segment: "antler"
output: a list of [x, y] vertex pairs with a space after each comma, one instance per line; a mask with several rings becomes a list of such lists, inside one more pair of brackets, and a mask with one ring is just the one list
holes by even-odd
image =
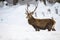
[[28, 10], [29, 4], [27, 2], [27, 5], [26, 14], [28, 14]]
[[[36, 11], [38, 5], [37, 3], [37, 5], [33, 11], [29, 13], [34, 14], [33, 13]], [[27, 2], [27, 6], [26, 13], [27, 15], [29, 12], [28, 10], [29, 5], [30, 6]]]
[[37, 5], [34, 10], [33, 12], [32, 10], [33, 14], [36, 10], [38, 6], [38, 3]]

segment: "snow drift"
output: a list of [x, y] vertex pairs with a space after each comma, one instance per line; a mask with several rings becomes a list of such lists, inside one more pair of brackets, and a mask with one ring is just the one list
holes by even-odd
[[[2, 8], [0, 8], [0, 40], [54, 40], [52, 39], [56, 40], [60, 40], [60, 31], [59, 33], [60, 29], [60, 26], [59, 28], [60, 24], [59, 25], [60, 21], [59, 17], [60, 18], [60, 16], [57, 16], [59, 15], [55, 14], [56, 12], [55, 11], [55, 7], [59, 6], [58, 11], [59, 9], [58, 13], [60, 13], [60, 8], [59, 4], [55, 4], [54, 6], [50, 7], [51, 6], [46, 6], [42, 3], [39, 2], [38, 7], [36, 13], [37, 13], [37, 17], [34, 16], [36, 15], [32, 15], [36, 18], [49, 18], [53, 17], [56, 21], [56, 26], [55, 24], [56, 30], [54, 33], [53, 31], [49, 32], [46, 30], [42, 30], [38, 32], [36, 32], [32, 26], [28, 24], [26, 17], [25, 12], [26, 5], [24, 5], [20, 6], [19, 4], [15, 6], [9, 7], [10, 6], [5, 6]], [[30, 6], [29, 10], [33, 10], [33, 9], [35, 6], [31, 4], [31, 8]], [[51, 12], [48, 12], [47, 9], [51, 9]], [[42, 15], [42, 12], [44, 12], [45, 16]]]

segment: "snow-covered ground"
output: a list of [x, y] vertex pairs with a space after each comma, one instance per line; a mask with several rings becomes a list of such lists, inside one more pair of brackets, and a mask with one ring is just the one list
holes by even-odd
[[[59, 20], [60, 16], [57, 16], [59, 15], [55, 14], [56, 12], [55, 11], [55, 7], [59, 8], [58, 9], [58, 13], [60, 13], [60, 4], [58, 3], [54, 4], [56, 5], [50, 6], [45, 6], [42, 2], [40, 3], [39, 1], [38, 6], [38, 7], [36, 11], [37, 15], [36, 19], [37, 18], [49, 18], [53, 17], [56, 21], [56, 26], [55, 24], [56, 31], [52, 32], [54, 31], [49, 32], [46, 30], [42, 30], [38, 32], [36, 32], [32, 26], [28, 24], [26, 17], [25, 11], [26, 7], [26, 5], [22, 5], [22, 6], [18, 4], [19, 5], [13, 6], [9, 7], [11, 6], [5, 6], [5, 4], [3, 8], [0, 8], [0, 40], [60, 40], [60, 26], [59, 28], [60, 24], [60, 18]], [[31, 4], [30, 8], [28, 9], [32, 11], [33, 10], [35, 6]], [[46, 11], [49, 9], [51, 9], [51, 12]], [[42, 12], [44, 12], [45, 16], [42, 15]], [[34, 15], [33, 15], [34, 17], [36, 16]]]

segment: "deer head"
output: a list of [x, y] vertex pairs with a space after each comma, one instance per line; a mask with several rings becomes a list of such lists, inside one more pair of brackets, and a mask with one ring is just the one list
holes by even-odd
[[28, 11], [29, 4], [27, 4], [26, 15], [28, 16], [25, 18], [29, 18], [27, 19], [34, 17], [31, 15], [33, 15], [37, 8], [37, 5], [35, 8], [32, 12]]

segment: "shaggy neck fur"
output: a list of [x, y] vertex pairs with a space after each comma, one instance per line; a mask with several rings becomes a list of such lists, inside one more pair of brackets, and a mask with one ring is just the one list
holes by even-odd
[[28, 23], [32, 25], [33, 24], [34, 24], [35, 19], [34, 19], [33, 15], [32, 17], [28, 19]]

